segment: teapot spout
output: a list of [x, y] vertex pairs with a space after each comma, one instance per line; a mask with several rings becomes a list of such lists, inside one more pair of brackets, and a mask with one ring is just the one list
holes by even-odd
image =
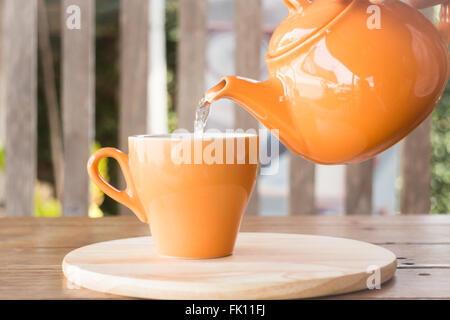
[[277, 79], [271, 79], [261, 82], [241, 77], [230, 76], [226, 76], [215, 86], [208, 90], [205, 94], [205, 99], [209, 104], [222, 98], [227, 98], [237, 103], [250, 113], [254, 117], [269, 129], [279, 129], [279, 115], [281, 114], [279, 105], [284, 104], [285, 100], [282, 83]]

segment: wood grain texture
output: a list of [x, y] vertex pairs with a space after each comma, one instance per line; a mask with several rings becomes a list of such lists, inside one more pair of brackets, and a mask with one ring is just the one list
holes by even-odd
[[[236, 42], [235, 51], [235, 64], [236, 74], [243, 77], [247, 77], [256, 80], [260, 79], [261, 73], [261, 61], [262, 29], [262, 4], [261, 0], [235, 0], [234, 7], [235, 16], [234, 25], [234, 29]], [[258, 129], [258, 123], [256, 119], [252, 117], [249, 113], [240, 106], [236, 106], [235, 115], [235, 128], [247, 130], [248, 129]]]
[[[5, 127], [6, 121], [6, 109], [4, 101], [3, 73], [2, 70], [2, 60], [1, 56], [3, 48], [3, 39], [4, 35], [2, 31], [3, 31], [3, 0], [0, 0], [0, 148], [4, 149], [6, 129]], [[0, 170], [0, 218], [5, 215], [4, 211], [5, 205], [5, 175], [4, 170]]]
[[[450, 257], [447, 252], [450, 248], [450, 244], [381, 244], [379, 245], [391, 251], [398, 257], [398, 269], [408, 269], [412, 268], [419, 269], [450, 269]], [[10, 268], [21, 267], [25, 267], [29, 268], [38, 265], [43, 265], [60, 266], [62, 259], [67, 253], [76, 248], [68, 247], [38, 247], [34, 246], [26, 247], [18, 247], [12, 248], [7, 246], [0, 248], [0, 266], [7, 266]]]
[[402, 177], [401, 206], [401, 212], [407, 214], [415, 214], [426, 213], [430, 211], [431, 183], [431, 157], [432, 153], [431, 138], [431, 117], [429, 117], [405, 139], [403, 144], [402, 161]]
[[[149, 45], [150, 39], [150, 0], [121, 0], [120, 15], [120, 99], [119, 122], [119, 148], [126, 153], [128, 152], [128, 137], [134, 135], [148, 133], [147, 126], [147, 119], [149, 107], [149, 101], [150, 49]], [[119, 214], [126, 215], [134, 215], [126, 206], [120, 206]], [[126, 185], [122, 174], [119, 174], [120, 179], [119, 184], [120, 189], [124, 189]]]
[[[83, 288], [73, 284], [66, 280], [63, 274], [60, 266], [49, 266], [36, 265], [32, 266], [13, 266], [10, 268], [4, 268], [0, 267], [0, 275], [2, 286], [0, 286], [0, 297], [3, 299], [62, 299], [131, 299], [126, 297], [98, 292]], [[369, 290], [341, 295], [325, 297], [321, 299], [398, 299], [450, 299], [450, 269], [443, 269], [429, 268], [427, 269], [398, 269], [393, 279], [387, 282], [381, 286], [381, 290]], [[26, 283], [27, 289], [22, 289]]]
[[305, 159], [294, 153], [290, 152], [289, 154], [290, 158], [290, 175], [289, 214], [291, 215], [300, 214], [306, 214], [308, 215], [316, 213], [315, 198], [315, 164]]
[[[94, 137], [95, 65], [95, 2], [88, 0], [65, 0], [62, 5], [62, 22], [64, 26], [62, 33], [62, 101], [63, 123], [64, 165], [64, 179], [63, 216], [81, 216], [87, 214], [90, 200], [88, 175], [86, 173], [86, 165]], [[81, 15], [81, 29], [69, 29], [66, 25], [66, 19], [71, 15], [65, 11], [71, 5], [79, 6]]]
[[[402, 186], [400, 198], [400, 212], [407, 214], [417, 214], [430, 212], [431, 204], [431, 159], [432, 155], [431, 134], [431, 130], [432, 120], [430, 115], [426, 120], [404, 139], [402, 153]], [[435, 22], [435, 17], [433, 8], [422, 9], [421, 13], [433, 22]], [[413, 1], [412, 3], [417, 5], [421, 2], [423, 5], [424, 1]], [[425, 6], [419, 5], [420, 9]]]
[[[5, 121], [6, 114], [6, 110], [4, 100], [3, 76], [2, 67], [2, 60], [0, 55], [0, 142], [4, 147], [5, 137], [5, 127], [6, 119]], [[0, 0], [0, 53], [1, 55], [4, 46], [3, 41], [4, 34], [3, 33], [3, 20], [4, 22], [3, 13], [3, 5], [4, 1]], [[3, 178], [0, 173], [0, 205], [1, 205], [3, 198], [2, 199], [3, 191], [2, 186]]]
[[179, 0], [179, 31], [178, 54], [178, 69], [177, 98], [176, 105], [178, 117], [178, 128], [180, 128], [192, 131], [195, 118], [195, 111], [198, 104], [204, 93], [205, 88], [206, 52], [207, 24], [207, 14], [208, 0]]
[[347, 299], [351, 300], [356, 299], [365, 299], [377, 300], [382, 299], [386, 300], [399, 299], [414, 299], [418, 300], [429, 299], [444, 299], [448, 300], [450, 297], [450, 269], [440, 269], [430, 268], [418, 269], [413, 268], [409, 269], [401, 269], [397, 270], [395, 277], [390, 281], [381, 286], [381, 290], [370, 290], [357, 292], [339, 296], [331, 297], [331, 299]]
[[[262, 4], [261, 0], [234, 0], [234, 7], [235, 18], [234, 23], [234, 30], [236, 42], [235, 49], [235, 69], [237, 75], [257, 80], [260, 78], [261, 62], [260, 63], [262, 38]], [[240, 106], [235, 104], [235, 114], [234, 127], [245, 131], [249, 129], [258, 130], [259, 124], [257, 120], [252, 117], [249, 113]], [[247, 206], [246, 215], [256, 215], [259, 211], [258, 181]]]
[[66, 255], [63, 261], [63, 270], [67, 279], [76, 285], [101, 292], [141, 298], [168, 299], [284, 299], [317, 297], [366, 289], [368, 277], [372, 274], [366, 272], [372, 265], [379, 269], [382, 284], [390, 279], [396, 271], [396, 258], [393, 253], [383, 248], [359, 241], [337, 238], [289, 234], [263, 233], [240, 233], [238, 237], [233, 255], [215, 259], [175, 259], [158, 256], [152, 237], [130, 238], [99, 243], [77, 249]]
[[5, 0], [3, 4], [2, 16], [3, 28], [3, 34], [8, 35], [2, 38], [2, 59], [3, 87], [4, 93], [3, 102], [6, 109], [6, 121], [5, 125], [6, 139], [5, 147], [6, 157], [5, 195], [7, 216], [31, 216], [34, 212], [34, 189], [36, 176], [36, 168], [37, 156], [36, 152], [37, 134], [37, 34], [37, 0]]
[[349, 165], [346, 168], [346, 179], [345, 183], [346, 187], [345, 198], [345, 212], [348, 214], [365, 214], [370, 215], [372, 212], [372, 192], [373, 178], [374, 160], [369, 160], [359, 164]]
[[[450, 251], [450, 216], [440, 215], [374, 216], [306, 216], [300, 215], [287, 217], [245, 217], [240, 231], [251, 232], [275, 232], [325, 235], [349, 238], [374, 243], [393, 251], [399, 259], [399, 267], [394, 278], [382, 286], [382, 290], [365, 291], [336, 296], [340, 299], [389, 299], [393, 298], [428, 299], [450, 298], [450, 278], [449, 257], [446, 253]], [[76, 248], [98, 242], [131, 237], [149, 236], [148, 226], [140, 222], [134, 217], [115, 217], [98, 219], [76, 218], [45, 219], [39, 218], [4, 218], [0, 220], [0, 299], [117, 299], [122, 297], [100, 293], [77, 287], [65, 281], [60, 266], [64, 255]]]
[[149, 49], [150, 23], [149, 0], [121, 0], [120, 15], [120, 121], [119, 146], [124, 152], [128, 152], [128, 137], [132, 135], [143, 134], [147, 133], [146, 122], [148, 106], [149, 89], [148, 85], [149, 77]]

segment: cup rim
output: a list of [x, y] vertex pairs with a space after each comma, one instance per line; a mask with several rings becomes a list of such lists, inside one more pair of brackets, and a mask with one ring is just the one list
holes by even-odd
[[135, 135], [129, 136], [129, 139], [140, 139], [163, 140], [173, 140], [194, 139], [199, 139], [203, 140], [210, 139], [218, 139], [237, 138], [258, 137], [257, 133], [235, 132], [230, 133], [224, 132], [206, 132], [202, 134], [188, 133], [179, 133], [157, 134], [151, 134]]

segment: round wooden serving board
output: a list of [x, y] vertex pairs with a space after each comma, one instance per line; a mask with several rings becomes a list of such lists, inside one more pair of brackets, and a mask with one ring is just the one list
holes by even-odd
[[67, 279], [76, 285], [97, 291], [126, 296], [142, 298], [169, 299], [281, 299], [304, 298], [338, 294], [367, 289], [367, 281], [370, 276], [369, 283], [376, 277], [374, 269], [379, 268], [381, 283], [387, 281], [394, 275], [397, 263], [395, 255], [386, 249], [368, 243], [347, 239], [307, 235], [264, 233], [239, 233], [234, 254], [227, 257], [201, 260], [168, 258], [157, 255], [151, 236], [102, 242], [77, 249], [66, 255], [63, 261], [63, 270]]

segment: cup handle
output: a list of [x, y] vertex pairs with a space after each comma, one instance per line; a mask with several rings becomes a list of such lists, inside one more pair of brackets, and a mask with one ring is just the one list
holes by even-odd
[[[128, 155], [117, 149], [113, 148], [102, 148], [91, 155], [87, 164], [87, 168], [90, 178], [97, 187], [114, 200], [124, 205], [133, 211], [140, 221], [147, 223], [147, 217], [140, 201], [137, 195], [130, 171], [129, 164]], [[125, 178], [127, 186], [125, 190], [118, 190], [103, 179], [99, 172], [98, 168], [100, 160], [107, 157], [115, 159], [119, 164]]]

